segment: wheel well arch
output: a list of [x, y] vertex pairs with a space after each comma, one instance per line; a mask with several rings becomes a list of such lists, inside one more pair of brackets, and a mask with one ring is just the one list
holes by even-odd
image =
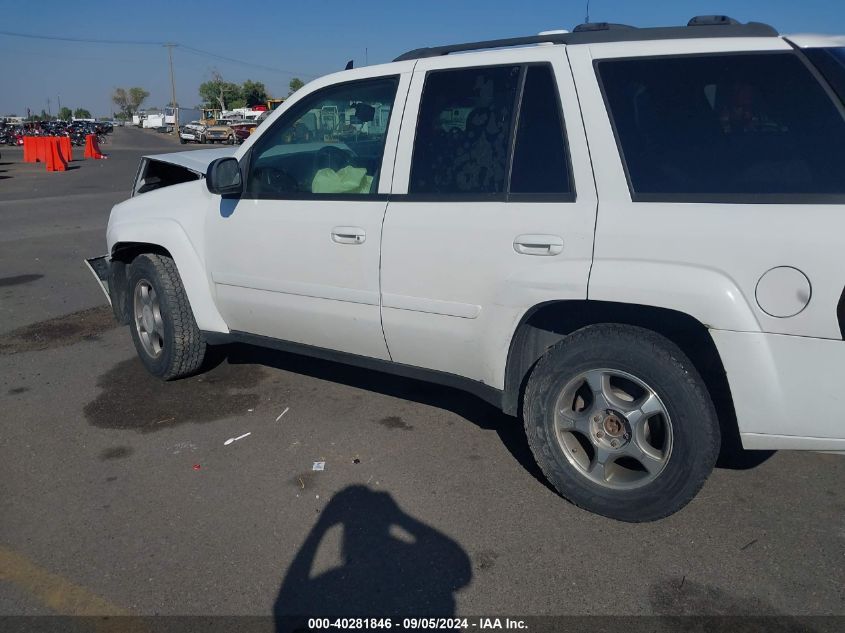
[[140, 254], [153, 253], [172, 257], [168, 250], [159, 245], [145, 242], [118, 242], [113, 245], [110, 255], [109, 291], [112, 298], [112, 306], [115, 317], [120, 324], [125, 325], [129, 324], [128, 286], [127, 269], [129, 264]]
[[522, 396], [531, 370], [548, 349], [578, 329], [600, 323], [615, 323], [637, 326], [657, 332], [677, 345], [690, 359], [704, 381], [716, 408], [722, 430], [723, 440], [731, 443], [740, 441], [733, 402], [725, 370], [707, 326], [691, 315], [678, 311], [646, 305], [589, 300], [548, 301], [533, 307], [523, 316], [512, 337], [506, 364], [502, 409], [508, 414], [518, 415], [522, 405]]
[[129, 263], [137, 256], [144, 253], [154, 253], [172, 257], [168, 250], [160, 245], [146, 242], [116, 242], [111, 249], [111, 257], [112, 261], [116, 260], [125, 263]]

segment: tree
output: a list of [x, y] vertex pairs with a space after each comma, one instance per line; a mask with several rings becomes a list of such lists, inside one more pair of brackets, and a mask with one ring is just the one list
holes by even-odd
[[133, 112], [138, 110], [143, 102], [149, 97], [149, 92], [140, 87], [131, 87], [128, 92], [129, 102]]
[[218, 108], [222, 110], [230, 109], [234, 107], [239, 107], [237, 104], [242, 101], [241, 88], [235, 83], [224, 81], [219, 72], [213, 71], [211, 80], [202, 83], [199, 87], [199, 95], [204, 100], [206, 108]]
[[70, 120], [72, 116], [72, 112], [70, 108], [66, 107], [62, 107], [58, 114], [58, 118], [62, 120]]
[[87, 119], [92, 118], [91, 112], [86, 109], [81, 108], [77, 108], [73, 113], [73, 117], [79, 119]]
[[129, 107], [129, 98], [125, 89], [121, 88], [116, 88], [113, 93], [112, 98], [113, 103], [118, 107], [123, 115], [127, 118], [131, 118], [131, 113]]
[[120, 109], [127, 119], [131, 118], [134, 112], [138, 110], [145, 99], [149, 96], [149, 92], [139, 87], [133, 87], [128, 90], [121, 88], [116, 88], [112, 96], [112, 100]]
[[262, 82], [253, 81], [248, 79], [241, 86], [240, 90], [242, 99], [247, 107], [252, 107], [261, 104], [266, 104], [269, 96], [265, 86]]
[[290, 90], [289, 95], [292, 94], [305, 85], [301, 79], [294, 77], [289, 83]]

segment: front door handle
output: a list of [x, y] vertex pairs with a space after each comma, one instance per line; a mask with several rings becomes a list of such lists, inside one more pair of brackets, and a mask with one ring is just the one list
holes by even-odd
[[514, 240], [513, 245], [514, 250], [518, 253], [526, 255], [553, 256], [562, 252], [563, 248], [563, 240], [559, 236], [538, 234], [526, 234], [517, 236]]
[[337, 226], [332, 229], [331, 236], [332, 241], [339, 244], [363, 244], [366, 238], [366, 232], [361, 227], [343, 226]]

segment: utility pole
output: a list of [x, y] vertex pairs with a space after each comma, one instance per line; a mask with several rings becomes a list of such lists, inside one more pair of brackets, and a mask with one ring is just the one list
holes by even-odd
[[590, 22], [589, 11], [590, 0], [586, 0], [586, 11], [585, 24]]
[[58, 104], [58, 111], [59, 115], [61, 114], [61, 110], [62, 108], [61, 104], [60, 95], [57, 96]]
[[169, 62], [172, 96], [172, 105], [174, 109], [174, 132], [178, 138], [179, 132], [179, 110], [176, 101], [176, 97], [175, 80], [173, 68], [172, 49], [178, 44], [168, 43], [163, 45], [168, 48]]
[[47, 112], [49, 117], [51, 117], [51, 100], [48, 96], [47, 98]]

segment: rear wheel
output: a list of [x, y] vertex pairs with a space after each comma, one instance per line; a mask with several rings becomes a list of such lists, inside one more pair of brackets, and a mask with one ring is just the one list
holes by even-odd
[[150, 373], [165, 380], [191, 375], [201, 368], [206, 350], [206, 343], [196, 324], [190, 305], [175, 264], [171, 258], [156, 254], [143, 254], [134, 259], [129, 268], [130, 293], [128, 298], [131, 318], [131, 334], [139, 357]]
[[529, 444], [542, 471], [562, 496], [590, 511], [623, 521], [637, 522], [656, 520], [678, 511], [696, 495], [711, 472], [718, 455], [720, 439], [718, 420], [706, 387], [691, 362], [678, 347], [660, 335], [642, 328], [607, 324], [580, 329], [549, 350], [531, 373], [525, 395], [523, 416]]

